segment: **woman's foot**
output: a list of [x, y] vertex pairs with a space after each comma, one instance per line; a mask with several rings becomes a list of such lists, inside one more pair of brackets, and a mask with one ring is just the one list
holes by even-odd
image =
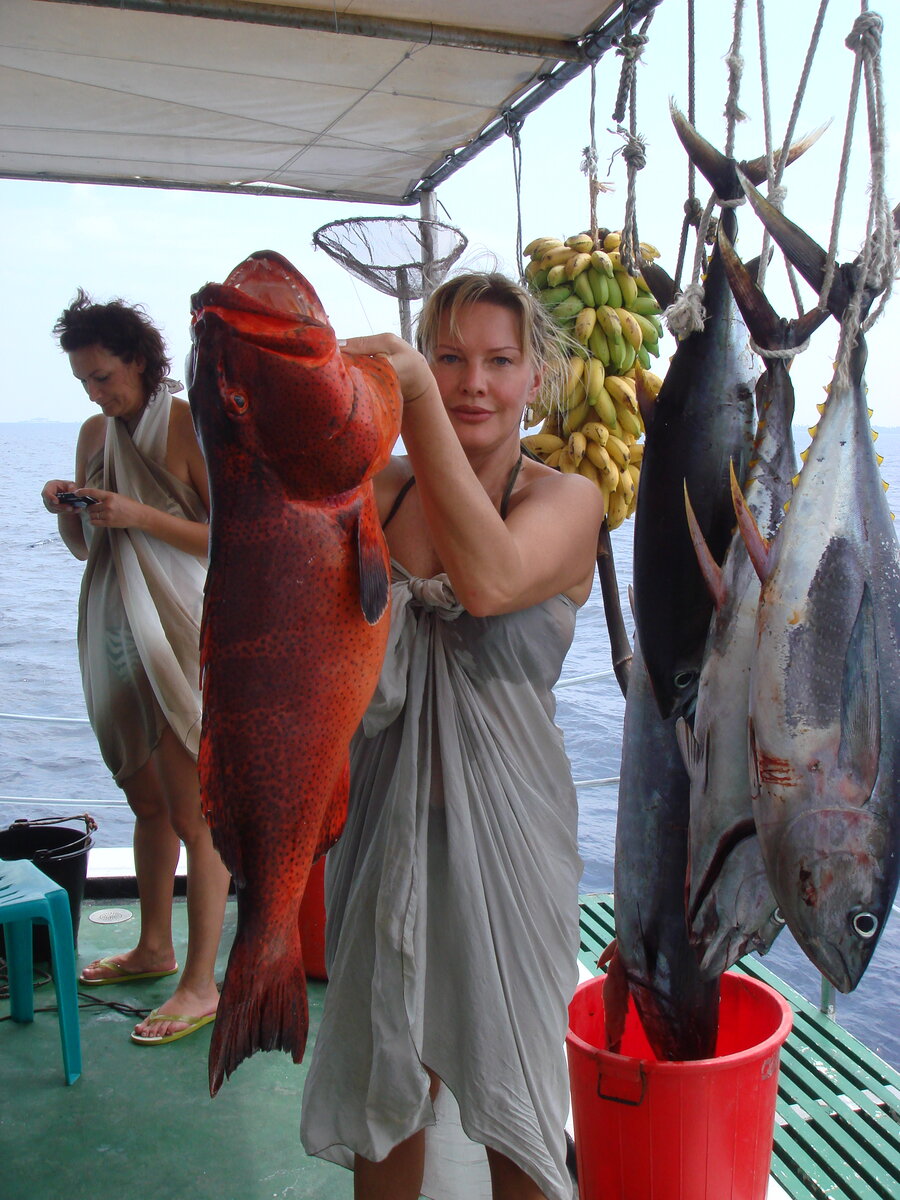
[[136, 1024], [131, 1039], [146, 1044], [157, 1044], [161, 1041], [171, 1041], [195, 1031], [214, 1017], [219, 999], [218, 991], [213, 983], [212, 988], [199, 993], [179, 985], [171, 997], [146, 1018]]
[[122, 982], [157, 979], [174, 974], [179, 970], [173, 953], [161, 959], [153, 960], [146, 956], [140, 955], [136, 949], [124, 954], [98, 959], [84, 968], [78, 978], [79, 983], [88, 986], [100, 986]]

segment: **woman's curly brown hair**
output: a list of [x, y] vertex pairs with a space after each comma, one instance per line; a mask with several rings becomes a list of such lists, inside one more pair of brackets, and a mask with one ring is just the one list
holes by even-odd
[[171, 365], [162, 336], [141, 306], [133, 306], [118, 298], [104, 304], [95, 303], [80, 287], [75, 298], [56, 321], [53, 330], [62, 350], [67, 352], [98, 344], [127, 364], [141, 358], [144, 363], [142, 378], [146, 399], [151, 398], [169, 373]]

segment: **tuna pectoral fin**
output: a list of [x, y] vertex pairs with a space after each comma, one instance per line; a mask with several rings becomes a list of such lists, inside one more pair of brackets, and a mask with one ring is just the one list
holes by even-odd
[[676, 738], [686, 770], [692, 783], [705, 788], [708, 782], [707, 773], [709, 734], [708, 729], [702, 746], [698, 742], [690, 725], [682, 716], [676, 720]]
[[698, 522], [690, 500], [686, 479], [683, 486], [685, 507], [688, 527], [698, 564], [704, 580], [717, 609], [721, 609], [727, 597], [723, 581], [722, 570], [712, 555]]
[[361, 608], [367, 622], [371, 625], [376, 624], [384, 614], [388, 606], [390, 591], [389, 563], [383, 535], [377, 516], [377, 511], [373, 503], [361, 506], [357, 524], [357, 542]]
[[[214, 1097], [222, 1084], [242, 1062], [258, 1051], [281, 1050], [291, 1054], [295, 1064], [303, 1060], [308, 1032], [308, 1005], [305, 974], [297, 920], [288, 921], [285, 939], [278, 941], [270, 935], [263, 939], [250, 936], [246, 926], [242, 927], [239, 914], [238, 930], [230, 955], [220, 997], [208, 1061], [210, 1095]], [[273, 943], [279, 947], [277, 952], [270, 951]], [[267, 949], [260, 954], [260, 944]]]
[[760, 531], [754, 515], [748, 507], [737, 479], [732, 462], [730, 466], [731, 489], [733, 502], [739, 528], [751, 562], [760, 580], [765, 581], [768, 572], [769, 544]]
[[[625, 1028], [629, 999], [628, 979], [623, 962], [615, 942], [611, 946], [612, 953], [610, 957], [602, 994], [604, 1013], [604, 1026], [608, 1051], [618, 1054]], [[606, 954], [601, 959], [601, 964], [606, 960]]]
[[880, 753], [880, 688], [877, 658], [874, 609], [870, 588], [867, 583], [863, 588], [860, 605], [848, 643], [844, 666], [841, 699], [841, 734], [838, 758], [840, 766], [854, 777], [858, 784], [862, 798], [866, 800], [874, 788]]

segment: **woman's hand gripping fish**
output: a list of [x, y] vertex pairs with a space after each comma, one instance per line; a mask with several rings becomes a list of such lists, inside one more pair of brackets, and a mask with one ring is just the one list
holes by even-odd
[[220, 284], [207, 284], [194, 296], [189, 395], [195, 425], [208, 467], [211, 497], [210, 560], [201, 637], [203, 721], [198, 765], [203, 805], [216, 847], [235, 878], [238, 912], [237, 929], [221, 993], [209, 1058], [210, 1094], [255, 1050], [283, 1049], [301, 1062], [308, 1031], [308, 1006], [297, 914], [312, 864], [339, 837], [346, 817], [349, 743], [376, 685], [388, 633], [389, 561], [370, 481], [386, 462], [399, 431], [402, 400], [393, 367], [381, 359], [344, 356], [313, 288], [281, 255], [263, 250], [248, 257]]

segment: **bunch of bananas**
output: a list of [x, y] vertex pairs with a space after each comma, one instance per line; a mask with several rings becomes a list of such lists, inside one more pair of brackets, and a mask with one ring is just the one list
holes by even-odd
[[[619, 251], [621, 233], [601, 230], [596, 241], [586, 232], [565, 239], [546, 237], [534, 239], [523, 252], [530, 257], [524, 276], [556, 321], [569, 335], [572, 347], [562, 396], [545, 392], [526, 414], [526, 428], [542, 423], [541, 430], [522, 439], [528, 449], [552, 467], [586, 475], [603, 490], [609, 527], [613, 530], [635, 511], [641, 462], [643, 423], [638, 402], [638, 388], [650, 402], [654, 400], [663, 380], [650, 369], [651, 358], [658, 357], [662, 327], [659, 307], [641, 274], [633, 275], [622, 266]], [[656, 248], [642, 241], [639, 251], [645, 262], [660, 256]]]

